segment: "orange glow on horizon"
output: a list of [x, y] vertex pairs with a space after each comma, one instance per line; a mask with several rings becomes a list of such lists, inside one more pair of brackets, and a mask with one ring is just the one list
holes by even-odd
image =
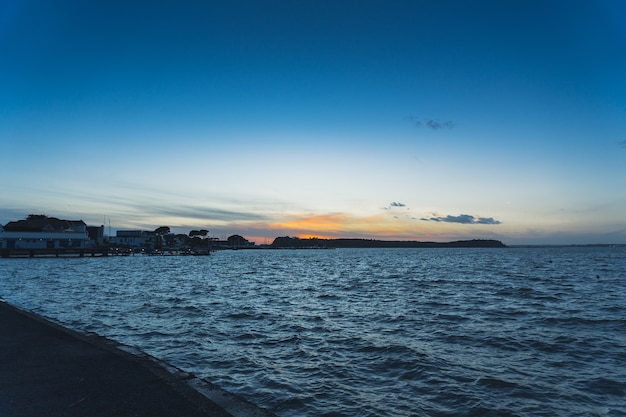
[[353, 221], [352, 216], [341, 213], [335, 213], [333, 214], [325, 214], [321, 215], [311, 214], [299, 216], [295, 219], [273, 225], [273, 227], [284, 229], [300, 230], [303, 232], [297, 233], [303, 235], [310, 234], [317, 231], [324, 233], [341, 231], [345, 226]]
[[331, 214], [306, 214], [299, 216], [293, 216], [292, 219], [267, 225], [271, 229], [289, 231], [290, 235], [305, 239], [317, 237], [323, 239], [348, 238], [384, 239], [405, 240], [420, 240], [431, 236], [433, 232], [422, 226], [418, 228], [415, 220], [401, 219], [386, 214], [381, 214], [364, 217], [359, 217], [344, 213], [333, 213]]
[[440, 242], [479, 238], [498, 238], [484, 228], [490, 226], [470, 225], [436, 222], [425, 222], [416, 217], [386, 212], [362, 217], [347, 213], [313, 214], [315, 213], [291, 214], [283, 220], [279, 218], [268, 222], [250, 222], [227, 225], [230, 229], [239, 231], [237, 233], [258, 244], [271, 244], [276, 237], [286, 236], [297, 237], [301, 239], [317, 238], [322, 239], [335, 239], [344, 238], [409, 241], [429, 241]]
[[321, 239], [333, 239], [337, 237], [335, 237], [330, 235], [316, 234], [312, 234], [306, 233], [304, 234], [300, 234], [296, 236], [300, 239], [316, 239], [314, 238]]

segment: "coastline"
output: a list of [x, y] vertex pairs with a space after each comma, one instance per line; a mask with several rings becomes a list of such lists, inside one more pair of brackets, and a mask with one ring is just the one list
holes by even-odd
[[276, 417], [272, 413], [191, 374], [157, 359], [131, 346], [124, 345], [99, 335], [75, 331], [33, 313], [12, 305], [0, 298], [0, 402], [0, 414], [9, 417], [37, 415], [56, 416], [138, 416], [153, 417], [178, 415], [192, 417]]

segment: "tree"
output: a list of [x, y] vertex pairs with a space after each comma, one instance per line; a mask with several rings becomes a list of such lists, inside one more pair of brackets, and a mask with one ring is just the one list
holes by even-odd
[[197, 236], [206, 237], [209, 231], [205, 229], [200, 229], [202, 230], [191, 230], [189, 233], [189, 237], [195, 237]]
[[159, 249], [159, 250], [163, 248], [164, 236], [170, 233], [170, 228], [167, 226], [162, 226], [154, 230], [155, 238], [155, 249]]
[[227, 242], [228, 240], [229, 245], [236, 248], [249, 246], [249, 241], [243, 237], [239, 235], [233, 235], [229, 237], [228, 236]]

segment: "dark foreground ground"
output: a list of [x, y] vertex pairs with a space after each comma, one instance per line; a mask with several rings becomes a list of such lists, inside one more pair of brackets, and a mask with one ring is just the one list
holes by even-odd
[[0, 300], [0, 417], [64, 417], [69, 416], [166, 417], [226, 417], [267, 417], [273, 415], [223, 391], [211, 384], [179, 369], [172, 367], [134, 349], [95, 335], [77, 333], [50, 322], [38, 316], [18, 309]]

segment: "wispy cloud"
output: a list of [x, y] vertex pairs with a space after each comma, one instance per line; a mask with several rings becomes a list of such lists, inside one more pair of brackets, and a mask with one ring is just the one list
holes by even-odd
[[626, 140], [622, 140], [624, 141], [619, 142], [620, 147], [624, 148], [625, 150], [626, 148]]
[[413, 116], [410, 116], [406, 118], [416, 127], [425, 127], [433, 130], [446, 129], [450, 129], [456, 126], [455, 125], [454, 122], [449, 120], [447, 121], [441, 121], [436, 119], [430, 118], [421, 118]]
[[457, 216], [448, 215], [446, 216], [433, 215], [433, 216], [429, 218], [421, 218], [422, 221], [447, 222], [445, 223], [474, 224], [494, 225], [501, 224], [501, 221], [495, 219], [491, 217], [484, 217], [476, 216], [465, 214], [461, 214]]
[[183, 205], [175, 207], [160, 207], [158, 206], [150, 207], [150, 214], [176, 218], [199, 219], [207, 221], [219, 221], [223, 222], [234, 221], [254, 221], [265, 220], [266, 216], [261, 213], [246, 212], [215, 208], [216, 207], [188, 206]]

